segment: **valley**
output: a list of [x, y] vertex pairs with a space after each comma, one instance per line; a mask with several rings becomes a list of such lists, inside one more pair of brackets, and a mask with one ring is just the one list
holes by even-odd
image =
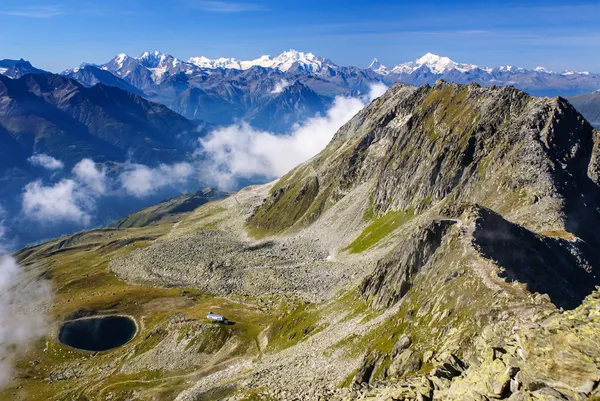
[[[48, 280], [56, 293], [48, 315], [53, 324], [48, 337], [36, 343], [17, 361], [15, 378], [0, 397], [17, 400], [320, 400], [585, 400], [600, 396], [600, 349], [596, 340], [600, 321], [598, 207], [599, 184], [598, 133], [564, 98], [535, 98], [513, 87], [486, 87], [437, 81], [433, 86], [394, 85], [345, 124], [322, 152], [271, 183], [246, 187], [225, 198], [180, 209], [189, 199], [181, 198], [137, 212], [115, 227], [83, 232], [19, 251], [14, 256], [30, 275]], [[56, 339], [62, 322], [77, 318], [108, 315], [131, 315], [138, 324], [138, 332], [129, 343], [104, 353], [81, 352], [60, 344]], [[222, 314], [233, 323], [227, 326], [206, 321], [207, 312]]]

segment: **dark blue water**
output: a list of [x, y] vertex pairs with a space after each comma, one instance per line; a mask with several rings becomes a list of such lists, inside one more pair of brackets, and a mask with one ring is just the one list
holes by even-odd
[[135, 322], [130, 318], [122, 316], [108, 316], [106, 317], [90, 318], [71, 321], [64, 323], [59, 332], [59, 341], [64, 344], [79, 349], [89, 351], [104, 351], [118, 347], [128, 342], [135, 336], [136, 330]]

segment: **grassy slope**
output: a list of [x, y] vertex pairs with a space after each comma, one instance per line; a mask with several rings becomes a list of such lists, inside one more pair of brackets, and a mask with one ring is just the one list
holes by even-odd
[[395, 230], [403, 225], [411, 219], [414, 215], [414, 211], [412, 208], [406, 211], [391, 211], [371, 222], [362, 232], [346, 249], [351, 253], [362, 253], [375, 245]]
[[[54, 243], [21, 253], [22, 263], [41, 270], [51, 281], [55, 291], [50, 317], [55, 323], [47, 340], [40, 341], [18, 361], [18, 376], [11, 386], [0, 393], [0, 399], [29, 400], [99, 399], [100, 395], [112, 392], [119, 397], [136, 390], [147, 392], [157, 399], [172, 399], [173, 394], [186, 387], [182, 381], [182, 376], [193, 372], [175, 372], [141, 371], [135, 374], [119, 374], [118, 369], [121, 364], [148, 351], [160, 342], [162, 333], [171, 330], [181, 330], [180, 338], [185, 337], [186, 325], [175, 328], [169, 326], [168, 315], [185, 312], [189, 320], [202, 323], [208, 310], [223, 314], [236, 323], [232, 326], [240, 355], [252, 356], [258, 354], [256, 338], [270, 318], [255, 307], [230, 299], [217, 298], [192, 290], [155, 288], [129, 285], [119, 280], [107, 268], [109, 261], [149, 245], [147, 238], [165, 235], [173, 225], [167, 222], [141, 229], [119, 230], [99, 230], [78, 236], [78, 245], [55, 252], [39, 252], [45, 247], [50, 248]], [[115, 313], [131, 315], [141, 324], [141, 329], [133, 340], [123, 347], [94, 356], [62, 345], [56, 341], [60, 321], [89, 313]], [[49, 373], [62, 371], [74, 367], [80, 377], [52, 383], [47, 380]], [[127, 246], [114, 245], [127, 238]], [[194, 341], [210, 341], [202, 338]]]

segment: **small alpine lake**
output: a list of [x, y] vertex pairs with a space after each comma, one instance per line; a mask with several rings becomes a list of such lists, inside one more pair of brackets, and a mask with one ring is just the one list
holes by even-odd
[[89, 317], [68, 321], [61, 326], [58, 338], [61, 343], [80, 350], [100, 352], [105, 351], [122, 346], [131, 340], [135, 335], [137, 331], [137, 326], [135, 321], [131, 317], [113, 315], [115, 316], [109, 316]]

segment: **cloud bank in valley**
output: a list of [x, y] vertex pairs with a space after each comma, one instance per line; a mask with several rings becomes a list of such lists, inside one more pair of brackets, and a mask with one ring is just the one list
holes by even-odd
[[388, 87], [380, 84], [372, 86], [369, 94], [363, 98], [337, 97], [332, 106], [325, 115], [313, 117], [298, 125], [288, 135], [280, 135], [255, 129], [246, 123], [241, 123], [217, 129], [201, 140], [201, 154], [208, 160], [202, 173], [204, 178], [214, 185], [225, 188], [233, 188], [239, 178], [250, 178], [260, 176], [274, 178], [283, 175], [299, 164], [309, 159], [325, 148], [336, 132], [369, 102], [382, 95]]
[[36, 340], [46, 335], [49, 326], [47, 320], [47, 310], [53, 294], [48, 283], [25, 271], [12, 256], [5, 255], [7, 249], [5, 245], [5, 215], [3, 209], [0, 209], [0, 388], [5, 387], [11, 380], [14, 370], [14, 360]]
[[181, 187], [190, 181], [197, 173], [197, 168], [190, 163], [177, 163], [170, 165], [160, 165], [154, 168], [139, 164], [129, 163], [122, 166], [122, 171], [116, 176], [109, 177], [106, 172], [90, 159], [84, 159], [75, 165], [68, 176], [55, 183], [46, 184], [41, 180], [34, 181], [26, 185], [23, 193], [22, 210], [27, 218], [44, 223], [66, 222], [87, 226], [93, 221], [93, 214], [98, 201], [102, 198], [113, 196], [132, 196], [136, 198], [143, 198], [155, 193], [168, 186]]
[[147, 196], [167, 186], [174, 186], [186, 184], [196, 172], [196, 168], [190, 163], [182, 163], [184, 162], [171, 165], [161, 165], [156, 168], [151, 168], [147, 166], [139, 164], [131, 164], [127, 166], [125, 171], [119, 175], [118, 180], [122, 189], [128, 194], [140, 198]]
[[[90, 159], [83, 159], [57, 182], [49, 183], [37, 180], [25, 185], [22, 201], [22, 210], [26, 218], [46, 224], [69, 223], [86, 227], [93, 223], [98, 202], [102, 199], [110, 197], [128, 197], [143, 199], [168, 187], [184, 193], [192, 182], [196, 187], [207, 184], [225, 189], [235, 189], [243, 179], [273, 179], [286, 173], [299, 164], [309, 159], [325, 148], [337, 130], [348, 121], [369, 102], [382, 94], [387, 88], [383, 85], [374, 85], [369, 94], [360, 98], [350, 97], [337, 97], [324, 115], [315, 116], [295, 126], [289, 134], [281, 135], [255, 129], [245, 122], [216, 129], [200, 141], [195, 157], [189, 161], [154, 167], [133, 163], [127, 163], [120, 166], [117, 173], [109, 174]], [[52, 170], [65, 167], [61, 161], [46, 155], [36, 155], [30, 162]]]

